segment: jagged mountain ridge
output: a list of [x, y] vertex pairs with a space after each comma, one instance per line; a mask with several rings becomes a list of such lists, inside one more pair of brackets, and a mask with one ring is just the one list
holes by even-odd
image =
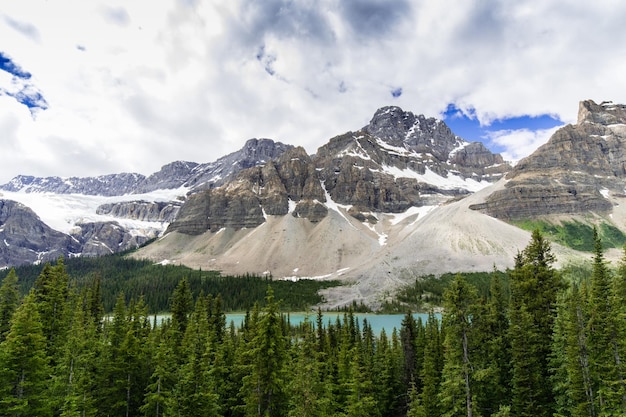
[[[16, 215], [17, 211], [13, 210], [9, 220], [0, 221], [0, 229], [8, 221], [12, 222], [11, 233], [22, 238], [12, 243], [13, 238], [0, 242], [0, 267], [53, 260], [62, 254], [66, 256], [98, 256], [135, 248], [160, 235], [176, 216], [187, 193], [200, 189], [218, 186], [244, 169], [264, 163], [292, 147], [269, 139], [249, 139], [242, 149], [206, 164], [178, 161], [163, 166], [161, 170], [147, 177], [140, 174], [114, 174], [97, 177], [75, 178], [18, 176], [0, 187], [0, 202], [14, 204], [14, 200], [19, 200], [27, 215]], [[23, 204], [32, 205], [39, 215], [27, 208]], [[53, 235], [55, 239], [43, 239], [39, 236]]]
[[191, 192], [201, 189], [221, 185], [231, 179], [240, 171], [263, 163], [276, 157], [293, 146], [274, 141], [270, 139], [249, 139], [241, 149], [218, 159], [214, 162], [201, 164], [193, 162], [181, 161], [176, 161], [163, 166], [159, 171], [147, 177], [137, 173], [128, 173], [112, 174], [94, 177], [38, 177], [23, 175], [17, 176], [7, 183], [0, 186], [0, 190], [12, 192], [45, 192], [61, 194], [75, 194], [109, 196], [120, 196], [130, 194], [143, 194], [158, 190], [186, 188]]
[[369, 124], [357, 132], [350, 132], [334, 137], [311, 157], [301, 148], [292, 149], [264, 165], [240, 172], [234, 182], [192, 195], [183, 206], [177, 218], [168, 228], [168, 232], [179, 232], [194, 235], [227, 227], [250, 228], [260, 226], [269, 215], [291, 215], [318, 222], [328, 213], [328, 203], [348, 206], [348, 214], [360, 220], [376, 224], [375, 213], [401, 213], [412, 207], [440, 204], [452, 198], [467, 195], [494, 182], [510, 169], [500, 155], [491, 154], [482, 144], [467, 142], [453, 134], [443, 121], [416, 115], [396, 107], [386, 107], [377, 111]]

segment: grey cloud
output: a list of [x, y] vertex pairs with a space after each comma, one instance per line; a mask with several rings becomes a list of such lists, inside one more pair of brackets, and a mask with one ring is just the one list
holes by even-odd
[[125, 26], [129, 24], [131, 19], [128, 13], [124, 8], [120, 7], [116, 8], [112, 7], [106, 7], [103, 12], [106, 19], [111, 22], [117, 25], [121, 26]]
[[360, 36], [368, 38], [374, 37], [386, 34], [393, 30], [397, 25], [410, 16], [412, 7], [410, 1], [405, 0], [390, 2], [386, 0], [345, 0], [340, 2], [340, 11], [341, 15], [348, 23], [353, 31]]
[[332, 41], [335, 36], [327, 17], [322, 13], [318, 3], [304, 4], [287, 0], [269, 0], [261, 2], [251, 0], [242, 4], [241, 13], [243, 20], [244, 30], [247, 34], [249, 41], [256, 42], [270, 33], [280, 38], [303, 38], [324, 43]]
[[39, 31], [36, 26], [29, 23], [16, 20], [10, 17], [5, 15], [4, 20], [10, 27], [33, 40], [38, 41], [40, 40], [40, 35]]

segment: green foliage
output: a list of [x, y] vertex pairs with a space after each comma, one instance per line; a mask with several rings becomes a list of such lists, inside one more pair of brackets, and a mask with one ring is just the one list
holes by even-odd
[[389, 313], [394, 312], [405, 312], [409, 309], [421, 312], [427, 312], [434, 307], [442, 305], [444, 292], [454, 280], [458, 274], [471, 285], [477, 289], [479, 296], [486, 298], [489, 294], [489, 290], [491, 281], [494, 276], [501, 280], [504, 292], [508, 295], [509, 287], [509, 278], [506, 273], [499, 271], [492, 271], [490, 272], [474, 272], [446, 273], [439, 276], [432, 275], [427, 275], [416, 277], [414, 283], [400, 289], [394, 302], [386, 302], [383, 306], [382, 311]]
[[0, 309], [10, 324], [0, 345], [0, 416], [141, 416], [150, 417], [183, 416], [275, 417], [314, 416], [434, 417], [443, 416], [587, 416], [624, 415], [626, 408], [626, 256], [615, 272], [604, 260], [599, 238], [595, 235], [593, 262], [569, 267], [570, 286], [562, 284], [548, 241], [536, 230], [529, 245], [515, 259], [515, 268], [506, 273], [456, 274], [446, 288], [447, 279], [429, 282], [430, 295], [441, 289], [444, 311], [440, 322], [431, 310], [426, 324], [407, 313], [400, 329], [376, 335], [367, 321], [359, 322], [351, 309], [325, 324], [320, 310], [316, 321], [290, 325], [288, 315], [281, 313], [272, 289], [279, 281], [249, 277], [265, 285], [266, 302], [256, 303], [238, 328], [225, 322], [224, 303], [220, 296], [204, 295], [189, 275], [176, 276], [170, 292], [162, 297], [170, 302], [172, 317], [152, 326], [144, 298], [117, 293], [111, 317], [103, 320], [104, 274], [83, 279], [71, 278], [65, 262], [44, 266], [32, 280], [34, 287], [24, 299], [18, 300], [14, 273], [0, 288]]
[[[593, 238], [594, 226], [578, 221], [565, 221], [560, 224], [556, 224], [543, 220], [525, 220], [514, 223], [519, 227], [525, 230], [538, 230], [544, 235], [552, 241], [576, 250], [591, 252], [594, 250]], [[598, 232], [603, 244], [603, 249], [621, 247], [626, 243], [626, 235], [613, 225], [605, 222], [601, 222], [598, 227]]]
[[[64, 266], [70, 282], [80, 289], [91, 286], [98, 280], [104, 310], [108, 313], [112, 311], [118, 295], [124, 293], [126, 303], [143, 296], [150, 313], [170, 311], [170, 296], [181, 280], [185, 277], [195, 300], [200, 293], [221, 295], [224, 311], [244, 311], [251, 308], [255, 302], [263, 302], [267, 285], [271, 283], [277, 300], [281, 300], [281, 309], [292, 311], [303, 311], [324, 301], [317, 291], [322, 289], [340, 285], [337, 281], [300, 280], [295, 282], [278, 280], [273, 280], [271, 276], [261, 277], [247, 274], [242, 276], [225, 276], [216, 271], [195, 270], [184, 266], [155, 264], [150, 261], [126, 258], [119, 255], [112, 255], [101, 257], [64, 259]], [[19, 278], [20, 294], [26, 294], [42, 271], [42, 266], [26, 265], [14, 268]], [[1, 281], [10, 271], [0, 271]]]

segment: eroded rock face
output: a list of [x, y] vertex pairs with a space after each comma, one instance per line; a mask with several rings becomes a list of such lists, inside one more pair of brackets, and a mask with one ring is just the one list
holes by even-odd
[[168, 202], [131, 201], [130, 201], [128, 202], [109, 203], [100, 205], [96, 210], [96, 214], [110, 215], [114, 217], [151, 222], [170, 222], [174, 220], [182, 203]]
[[[337, 203], [354, 206], [351, 212], [358, 219], [367, 218], [367, 212], [404, 212], [408, 207], [436, 204], [451, 198], [469, 194], [470, 190], [462, 185], [456, 186], [449, 179], [456, 176], [459, 184], [466, 179], [491, 182], [501, 178], [510, 168], [499, 155], [491, 153], [480, 143], [469, 143], [452, 133], [443, 121], [406, 112], [397, 107], [386, 107], [377, 111], [369, 124], [359, 131], [346, 133], [332, 139], [318, 150], [315, 161], [326, 190]], [[432, 172], [440, 178], [433, 183]], [[442, 187], [438, 182], [447, 184]]]
[[62, 255], [67, 256], [72, 252], [80, 250], [79, 244], [66, 235], [52, 229], [42, 222], [38, 216], [29, 208], [19, 203], [8, 200], [0, 200], [0, 267], [29, 263], [53, 261]]
[[311, 159], [302, 148], [291, 148], [276, 160], [267, 162], [264, 166], [251, 168], [243, 171], [231, 182], [221, 187], [215, 188], [191, 195], [180, 210], [176, 219], [168, 228], [167, 232], [174, 231], [190, 234], [201, 234], [208, 230], [216, 231], [224, 227], [241, 228], [252, 228], [264, 223], [266, 215], [285, 215], [289, 213], [289, 201], [301, 204], [296, 216], [309, 218], [313, 221], [318, 221], [322, 210], [314, 204], [307, 204], [303, 202], [325, 201], [325, 197]]
[[150, 236], [142, 236], [132, 235], [116, 222], [93, 222], [78, 225], [78, 229], [71, 234], [77, 241], [81, 243], [81, 256], [98, 256], [107, 255], [130, 249], [133, 249], [143, 244], [149, 240]]
[[518, 163], [507, 176], [508, 181], [504, 190], [497, 191], [488, 197], [486, 203], [471, 207], [502, 219], [520, 219], [552, 214], [576, 214], [590, 211], [608, 214], [612, 209], [612, 204], [601, 194], [602, 189], [623, 195], [626, 176], [626, 110], [624, 106], [607, 103], [599, 105], [589, 100], [580, 103], [578, 124], [561, 127], [547, 142], [531, 155]]

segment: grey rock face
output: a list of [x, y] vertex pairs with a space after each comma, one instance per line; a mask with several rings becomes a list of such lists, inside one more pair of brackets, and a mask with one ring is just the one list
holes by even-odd
[[79, 224], [80, 230], [73, 233], [72, 236], [81, 243], [81, 247], [80, 251], [83, 256], [99, 256], [111, 254], [126, 250], [135, 248], [143, 244], [149, 240], [150, 236], [140, 236], [132, 235], [116, 222], [94, 222], [90, 223]]
[[602, 196], [600, 190], [605, 189], [618, 194], [623, 194], [626, 171], [626, 123], [626, 108], [610, 104], [598, 105], [591, 101], [580, 102], [579, 124], [562, 127], [548, 141], [531, 155], [518, 163], [507, 176], [509, 180], [504, 190], [498, 191], [489, 196], [485, 203], [471, 207], [483, 211], [495, 217], [506, 219], [519, 219], [559, 213], [573, 214], [591, 211], [605, 213], [611, 211], [612, 204]]
[[174, 220], [182, 203], [170, 202], [129, 201], [129, 202], [110, 203], [101, 205], [97, 208], [96, 214], [110, 215], [117, 218], [130, 219], [151, 222], [170, 222]]
[[0, 200], [0, 267], [4, 267], [28, 263], [53, 261], [62, 255], [66, 256], [80, 250], [80, 245], [68, 236], [52, 229], [42, 222], [38, 216], [29, 208], [19, 203], [8, 200]]
[[194, 192], [214, 187], [218, 187], [235, 178], [242, 170], [257, 166], [263, 165], [268, 161], [278, 158], [285, 152], [294, 147], [268, 139], [255, 139], [249, 139], [240, 150], [220, 158], [212, 163], [198, 165], [184, 184]]
[[[296, 202], [319, 200], [324, 202], [325, 198], [315, 168], [310, 158], [302, 148], [293, 148], [286, 151], [276, 161], [268, 161], [264, 166], [254, 167], [240, 172], [236, 179], [224, 186], [192, 194], [181, 208], [175, 221], [168, 227], [167, 232], [176, 231], [188, 234], [201, 234], [208, 230], [216, 231], [224, 227], [231, 227], [236, 229], [256, 227], [264, 222], [266, 215], [286, 215], [289, 211], [289, 200]], [[311, 203], [309, 210], [303, 204], [298, 214], [304, 217], [312, 216], [318, 221], [321, 210]]]

